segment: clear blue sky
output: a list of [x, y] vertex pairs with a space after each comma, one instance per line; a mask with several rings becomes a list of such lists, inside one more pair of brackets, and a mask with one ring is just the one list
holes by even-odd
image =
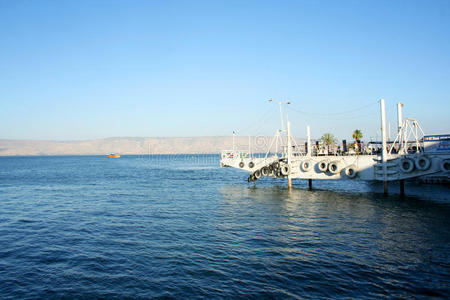
[[[379, 108], [375, 101], [385, 97], [392, 128], [395, 123], [395, 101], [405, 102], [404, 115], [419, 119], [426, 133], [450, 133], [450, 1], [55, 1], [40, 1], [0, 0], [0, 138], [65, 140], [99, 138], [117, 136], [200, 136], [229, 135], [235, 129], [239, 135], [258, 134], [273, 134], [280, 124], [276, 106], [267, 102], [268, 98], [292, 102], [292, 109], [308, 112], [308, 116], [288, 109], [295, 136], [304, 136], [306, 123], [311, 125], [314, 138], [328, 131], [340, 138], [350, 137], [353, 129], [360, 128], [367, 138], [375, 136], [379, 127]], [[370, 105], [356, 112], [337, 115], [332, 113], [351, 110], [365, 105]]]

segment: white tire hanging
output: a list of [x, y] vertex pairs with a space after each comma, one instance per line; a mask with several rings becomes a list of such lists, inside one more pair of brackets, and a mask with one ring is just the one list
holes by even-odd
[[413, 171], [414, 169], [414, 161], [412, 159], [406, 158], [404, 158], [400, 160], [400, 167], [401, 171], [405, 173], [409, 173]]
[[347, 177], [352, 179], [356, 177], [357, 173], [357, 169], [355, 165], [351, 165], [345, 168], [345, 173]]

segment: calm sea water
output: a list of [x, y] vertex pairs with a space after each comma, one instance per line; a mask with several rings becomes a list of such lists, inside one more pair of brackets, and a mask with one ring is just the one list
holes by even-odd
[[449, 189], [445, 187], [406, 185], [406, 192], [414, 195], [402, 199], [397, 195], [382, 197], [379, 184], [347, 182], [313, 182], [316, 190], [308, 191], [304, 181], [295, 182], [295, 188], [289, 191], [284, 180], [263, 179], [255, 186], [246, 182], [246, 174], [238, 170], [218, 168], [219, 156], [127, 156], [117, 159], [96, 156], [62, 157], [0, 157], [0, 299], [73, 298], [263, 298], [396, 298], [448, 298], [450, 294], [450, 209]]

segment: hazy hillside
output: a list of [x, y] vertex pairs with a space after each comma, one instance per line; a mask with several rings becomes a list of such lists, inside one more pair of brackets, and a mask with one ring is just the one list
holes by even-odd
[[[222, 149], [232, 149], [232, 137], [197, 137], [163, 138], [138, 138], [112, 138], [76, 141], [47, 141], [25, 140], [0, 140], [0, 156], [23, 155], [73, 155], [96, 154], [102, 155], [110, 153], [133, 154], [153, 154], [202, 153], [219, 153]], [[251, 139], [255, 149], [258, 148], [262, 151], [265, 151], [270, 143], [270, 138], [256, 137]], [[248, 137], [236, 137], [236, 149], [248, 149]]]

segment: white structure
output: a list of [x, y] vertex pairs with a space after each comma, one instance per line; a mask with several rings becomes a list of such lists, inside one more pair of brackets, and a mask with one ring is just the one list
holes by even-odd
[[[418, 177], [439, 172], [450, 172], [450, 135], [425, 136], [417, 121], [413, 119], [402, 120], [402, 111], [403, 104], [399, 103], [397, 107], [398, 111], [398, 133], [394, 142], [387, 143], [385, 112], [385, 102], [382, 98], [380, 102], [381, 114], [381, 126], [382, 140], [381, 147], [375, 144], [378, 149], [372, 149], [370, 153], [353, 153], [343, 151], [339, 153], [330, 154], [326, 151], [322, 152], [318, 149], [312, 149], [309, 125], [307, 129], [307, 143], [305, 151], [301, 152], [290, 132], [290, 123], [288, 120], [285, 128], [282, 121], [282, 130], [277, 131], [265, 156], [256, 158], [251, 155], [251, 149], [244, 151], [235, 150], [234, 144], [232, 150], [224, 150], [221, 154], [221, 167], [231, 167], [241, 169], [250, 172], [249, 181], [255, 181], [263, 176], [287, 178], [291, 187], [291, 179], [309, 179], [310, 188], [312, 179], [380, 180], [385, 182], [385, 193], [387, 193], [387, 181], [400, 180], [401, 184], [401, 190], [403, 194], [403, 179]], [[269, 153], [275, 143], [277, 150], [280, 143], [282, 150], [272, 154]]]

